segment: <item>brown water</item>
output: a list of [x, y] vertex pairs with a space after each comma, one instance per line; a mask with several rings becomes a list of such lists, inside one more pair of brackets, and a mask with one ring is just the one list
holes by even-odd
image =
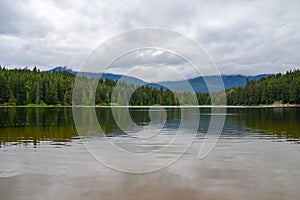
[[[189, 150], [177, 161], [168, 167], [152, 173], [138, 174], [122, 173], [107, 167], [96, 160], [86, 149], [76, 131], [73, 120], [72, 108], [0, 108], [0, 199], [167, 199], [300, 199], [300, 108], [231, 108], [227, 109], [226, 121], [221, 136], [212, 152], [202, 160], [197, 157], [200, 145], [203, 141], [211, 117], [209, 108], [200, 109], [201, 119], [197, 136]], [[136, 144], [136, 139], [125, 134], [116, 126], [110, 108], [96, 108], [97, 114], [104, 133], [113, 141], [117, 141], [119, 145], [133, 148]], [[172, 108], [167, 110], [167, 119], [163, 130], [164, 138], [173, 137], [180, 122], [181, 110]], [[135, 122], [142, 126], [151, 126], [148, 109], [130, 109], [130, 115]], [[143, 144], [147, 150], [151, 151], [164, 145], [164, 141], [152, 137], [151, 143]], [[88, 140], [101, 142], [103, 136], [93, 134]], [[112, 158], [117, 158], [123, 162], [131, 163], [135, 160], [120, 158], [112, 153]], [[163, 152], [160, 156], [160, 160], [167, 159], [171, 152]], [[105, 145], [99, 145], [99, 151], [108, 152]], [[189, 108], [188, 112], [191, 120], [195, 109]], [[181, 143], [174, 145], [175, 149], [180, 148]], [[127, 130], [134, 129], [128, 125]], [[186, 138], [191, 136], [186, 134]], [[158, 163], [148, 163], [154, 165]]]

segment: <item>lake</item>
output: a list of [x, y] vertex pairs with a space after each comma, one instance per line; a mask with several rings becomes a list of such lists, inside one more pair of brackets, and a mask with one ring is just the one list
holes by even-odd
[[[203, 158], [199, 159], [199, 149], [207, 137], [210, 123], [214, 123], [211, 112], [213, 108], [159, 108], [155, 109], [143, 108], [129, 108], [129, 115], [124, 114], [126, 108], [96, 108], [95, 112], [102, 130], [92, 127], [88, 112], [81, 115], [81, 122], [87, 126], [76, 127], [71, 107], [51, 107], [45, 108], [20, 107], [16, 108], [0, 108], [0, 199], [162, 199], [300, 199], [300, 108], [295, 107], [285, 108], [266, 107], [258, 108], [227, 108], [226, 114], [217, 111], [213, 114], [225, 119], [224, 126], [215, 146], [209, 154]], [[144, 160], [113, 151], [110, 142], [118, 148], [136, 154], [145, 153]], [[142, 173], [131, 173], [141, 169], [149, 169]], [[153, 152], [150, 156], [152, 160], [145, 159], [149, 152]], [[192, 128], [197, 123], [196, 131]], [[177, 140], [173, 140], [178, 135]]]

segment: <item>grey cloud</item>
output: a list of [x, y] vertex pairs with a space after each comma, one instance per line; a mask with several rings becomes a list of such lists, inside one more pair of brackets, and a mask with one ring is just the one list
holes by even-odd
[[154, 63], [166, 65], [176, 65], [181, 64], [185, 62], [182, 58], [172, 53], [161, 50], [149, 49], [142, 49], [124, 55], [116, 60], [114, 63], [112, 63], [111, 67], [115, 68], [122, 67], [128, 68], [136, 66], [141, 65], [152, 63]]
[[34, 12], [30, 12], [30, 10], [26, 9], [26, 1], [0, 1], [0, 6], [1, 10], [0, 15], [0, 34], [8, 35], [12, 35], [20, 37], [42, 37], [46, 35], [51, 29], [51, 24], [47, 23], [47, 21], [40, 19], [36, 16]]
[[[188, 1], [178, 0], [170, 1], [148, 0], [140, 1], [44, 1], [36, 2], [28, 0], [26, 1], [0, 1], [1, 12], [0, 17], [0, 64], [10, 66], [29, 66], [38, 65], [45, 69], [57, 65], [71, 65], [77, 68], [94, 48], [102, 42], [119, 33], [140, 27], [159, 27], [174, 30], [190, 37], [204, 47], [217, 65], [222, 73], [249, 74], [282, 71], [299, 66], [300, 60], [298, 54], [300, 47], [300, 28], [299, 24], [300, 18], [300, 2], [296, 0], [286, 0], [246, 1], [230, 0], [225, 3], [221, 0], [205, 1], [192, 0]], [[180, 68], [183, 64], [182, 60], [167, 53], [154, 55], [150, 52], [144, 52], [143, 56], [137, 56], [138, 52], [124, 57], [114, 64], [116, 69], [120, 66], [130, 66], [153, 62], [169, 66], [178, 66], [181, 70], [188, 71], [184, 67]], [[160, 75], [165, 74], [164, 69]]]

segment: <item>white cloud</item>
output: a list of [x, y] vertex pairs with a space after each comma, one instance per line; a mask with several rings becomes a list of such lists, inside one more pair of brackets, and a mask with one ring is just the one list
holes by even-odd
[[[212, 1], [200, 1], [196, 0], [186, 1], [181, 0], [167, 1], [154, 0], [132, 1], [105, 0], [99, 1], [49, 1], [22, 0], [17, 1], [0, 1], [1, 12], [0, 17], [0, 64], [13, 67], [28, 67], [36, 65], [43, 69], [50, 68], [59, 65], [67, 65], [77, 68], [95, 47], [111, 37], [122, 32], [141, 27], [160, 27], [177, 31], [190, 37], [204, 47], [220, 69], [221, 73], [232, 74], [253, 74], [283, 71], [300, 66], [300, 58], [298, 54], [300, 47], [300, 28], [299, 24], [300, 18], [300, 2], [296, 0], [239, 1], [235, 0], [225, 1], [218, 0]], [[138, 58], [124, 59], [123, 65], [140, 65], [140, 58], [144, 61], [153, 60], [153, 56], [165, 66], [178, 66], [186, 76], [194, 76], [188, 70], [180, 68], [181, 63], [173, 57], [158, 51], [142, 55]], [[168, 79], [168, 74], [167, 70], [161, 69], [159, 77]]]

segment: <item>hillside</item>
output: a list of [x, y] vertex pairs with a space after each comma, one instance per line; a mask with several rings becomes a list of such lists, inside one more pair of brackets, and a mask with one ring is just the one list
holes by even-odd
[[[219, 80], [219, 76], [206, 76], [205, 79], [202, 77], [198, 77], [186, 80], [178, 81], [168, 81], [153, 83], [148, 83], [140, 79], [130, 76], [107, 73], [80, 72], [81, 75], [83, 75], [89, 78], [96, 78], [101, 76], [102, 79], [111, 79], [115, 81], [122, 80], [129, 84], [137, 85], [148, 85], [155, 88], [160, 89], [161, 85], [165, 89], [169, 88], [171, 90], [175, 92], [193, 92], [191, 93], [198, 92], [208, 92], [208, 90], [205, 81], [212, 85], [212, 92], [216, 92], [220, 89], [217, 87], [214, 88], [214, 81]], [[264, 77], [267, 77], [271, 74], [262, 74], [254, 76], [234, 75], [222, 75], [221, 77], [224, 83], [225, 90], [237, 86], [245, 86], [248, 80], [258, 80]], [[68, 68], [60, 66], [47, 71], [48, 72], [57, 72], [66, 71], [70, 73], [75, 75], [79, 73]], [[187, 85], [187, 81], [193, 89], [193, 90]]]
[[280, 73], [263, 78], [259, 80], [249, 80], [244, 87], [235, 87], [227, 90], [227, 104], [232, 105], [248, 105], [271, 104], [300, 104], [300, 70], [296, 70], [292, 71], [289, 71], [284, 74]]
[[[234, 75], [222, 75], [221, 77], [223, 81], [225, 89], [227, 89], [238, 86], [245, 86], [247, 82], [247, 80], [258, 80], [264, 77], [268, 77], [270, 75], [268, 74], [262, 74], [260, 75], [254, 76]], [[208, 92], [207, 86], [205, 85], [210, 84], [212, 91], [210, 92], [217, 92], [219, 91], [219, 87], [214, 87], [214, 82], [218, 82], [219, 78], [218, 76], [206, 76], [205, 78], [201, 77], [193, 78], [188, 80], [188, 83], [191, 85], [195, 92]], [[171, 90], [175, 91], [180, 92], [186, 91], [193, 92], [189, 87], [187, 87], [186, 81], [169, 81], [165, 82], [161, 82], [159, 83], [168, 86]]]

